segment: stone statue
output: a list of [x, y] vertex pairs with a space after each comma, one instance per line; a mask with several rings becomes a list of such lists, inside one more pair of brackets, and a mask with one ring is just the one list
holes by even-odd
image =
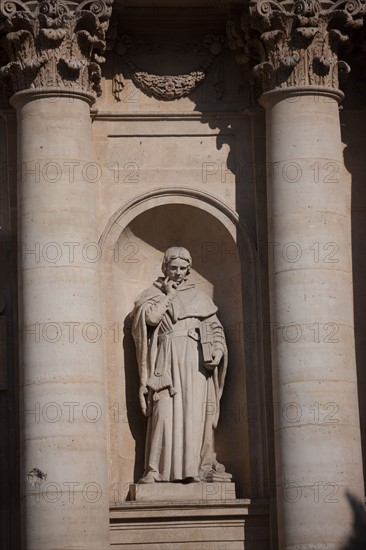
[[217, 308], [208, 296], [188, 281], [192, 261], [190, 253], [184, 247], [171, 247], [165, 253], [162, 265], [164, 277], [160, 277], [138, 297], [135, 303], [132, 332], [136, 347], [140, 379], [140, 401], [143, 412], [148, 418], [148, 423], [145, 454], [145, 473], [139, 483], [182, 481], [186, 482], [215, 481], [230, 482], [232, 475], [225, 472], [225, 467], [217, 461], [214, 450], [213, 433], [217, 425], [219, 414], [219, 404], [223, 389], [228, 360], [226, 343], [223, 328], [216, 315]]

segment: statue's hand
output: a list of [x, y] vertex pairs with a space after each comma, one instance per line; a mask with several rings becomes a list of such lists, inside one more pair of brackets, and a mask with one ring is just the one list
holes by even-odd
[[166, 277], [166, 278], [163, 283], [163, 288], [167, 296], [168, 296], [171, 298], [172, 298], [176, 295], [177, 291], [177, 286], [175, 282]]
[[144, 415], [146, 416], [147, 408], [147, 403], [145, 397], [148, 393], [148, 389], [146, 385], [145, 384], [141, 384], [140, 386], [139, 393], [139, 397], [141, 409]]
[[213, 352], [211, 364], [213, 366], [218, 366], [223, 356], [223, 351], [220, 349], [218, 349]]

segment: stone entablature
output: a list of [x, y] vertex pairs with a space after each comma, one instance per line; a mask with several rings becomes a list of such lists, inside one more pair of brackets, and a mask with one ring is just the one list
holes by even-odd
[[13, 93], [28, 89], [40, 89], [56, 87], [62, 90], [79, 91], [101, 95], [100, 85], [101, 75], [100, 64], [104, 62], [105, 37], [112, 9], [112, 0], [85, 0], [80, 3], [64, 0], [21, 1], [1, 0], [0, 5], [1, 67], [0, 76], [7, 80]]
[[[335, 2], [327, 0], [251, 0], [248, 8], [244, 10], [240, 22], [228, 20], [228, 44], [235, 51], [238, 62], [254, 66], [254, 73], [260, 80], [262, 92], [278, 89], [310, 86], [332, 89], [339, 89], [339, 72], [350, 72], [347, 63], [339, 58], [341, 49], [349, 39], [348, 32], [362, 26], [366, 8], [365, 0], [339, 0]], [[106, 33], [111, 15], [113, 0], [85, 0], [79, 3], [68, 0], [0, 0], [0, 75], [8, 84], [11, 93], [28, 89], [57, 88], [61, 90], [80, 91], [100, 96], [101, 65], [105, 60], [103, 56], [106, 48]], [[177, 75], [153, 75], [140, 70], [128, 59], [128, 64], [136, 85], [148, 94], [164, 100], [176, 99], [189, 95], [204, 78], [213, 60], [220, 53], [211, 49], [211, 59], [193, 73]]]
[[254, 74], [260, 79], [263, 92], [280, 89], [309, 86], [338, 89], [340, 72], [349, 72], [349, 66], [339, 58], [340, 47], [349, 40], [348, 31], [362, 27], [365, 10], [365, 0], [340, 0], [336, 2], [313, 0], [251, 0], [249, 10], [242, 14], [240, 25], [236, 26], [235, 22], [229, 20], [228, 27], [229, 46], [237, 52], [237, 62], [254, 65]]

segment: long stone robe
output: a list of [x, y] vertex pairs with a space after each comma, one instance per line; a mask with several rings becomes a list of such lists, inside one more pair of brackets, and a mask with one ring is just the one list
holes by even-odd
[[[145, 477], [148, 473], [156, 481], [172, 481], [190, 478], [205, 480], [209, 472], [218, 466], [213, 444], [213, 431], [217, 424], [219, 413], [219, 403], [223, 388], [227, 365], [227, 351], [223, 329], [216, 315], [217, 308], [208, 296], [193, 285], [184, 282], [178, 287], [176, 295], [170, 304], [161, 288], [162, 279], [158, 279], [153, 286], [142, 293], [136, 301], [134, 310], [133, 333], [136, 345], [141, 384], [149, 389], [146, 398], [146, 413], [149, 417], [145, 454]], [[219, 366], [212, 371], [204, 366], [198, 329], [204, 321], [212, 335], [214, 350], [220, 348], [224, 354]]]

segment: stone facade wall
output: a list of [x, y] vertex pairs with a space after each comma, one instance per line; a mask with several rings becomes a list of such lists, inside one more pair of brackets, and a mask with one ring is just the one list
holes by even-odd
[[[230, 361], [217, 436], [217, 451], [236, 482], [238, 503], [232, 508], [209, 506], [198, 512], [187, 507], [178, 511], [164, 510], [164, 525], [175, 534], [175, 516], [185, 516], [178, 535], [184, 539], [185, 528], [202, 537], [201, 544], [211, 545], [210, 532], [210, 517], [216, 514], [232, 538], [227, 548], [278, 548], [277, 536], [293, 537], [289, 520], [277, 518], [277, 504], [293, 504], [293, 493], [283, 495], [282, 476], [275, 469], [275, 416], [281, 426], [293, 428], [293, 413], [315, 418], [320, 434], [330, 413], [338, 424], [347, 426], [349, 412], [336, 397], [325, 403], [309, 390], [309, 399], [274, 402], [273, 389], [277, 382], [272, 358], [275, 326], [270, 315], [270, 299], [278, 291], [269, 284], [279, 272], [284, 274], [295, 266], [291, 254], [295, 250], [318, 266], [336, 258], [343, 239], [310, 234], [312, 242], [285, 240], [278, 245], [271, 237], [274, 225], [267, 222], [267, 192], [274, 183], [267, 178], [266, 143], [265, 111], [258, 103], [260, 92], [247, 67], [237, 63], [238, 52], [229, 49], [226, 25], [228, 13], [225, 7], [180, 9], [125, 9], [117, 3], [107, 39], [108, 48], [100, 85], [95, 64], [86, 87], [82, 72], [74, 90], [57, 72], [51, 75], [65, 94], [60, 102], [55, 87], [40, 115], [43, 127], [55, 127], [54, 140], [47, 139], [53, 158], [40, 160], [58, 162], [65, 185], [72, 185], [71, 174], [82, 182], [90, 209], [95, 202], [95, 216], [74, 254], [83, 253], [79, 269], [93, 267], [101, 302], [99, 353], [105, 362], [94, 360], [99, 377], [99, 397], [103, 394], [102, 379], [104, 374], [107, 453], [109, 504], [111, 508], [111, 543], [118, 549], [134, 543], [134, 532], [146, 520], [147, 533], [161, 511], [128, 503], [130, 485], [142, 476], [146, 424], [138, 405], [138, 378], [130, 315], [135, 297], [159, 275], [162, 252], [173, 244], [185, 246], [193, 252], [193, 281], [216, 301], [227, 336]], [[2, 90], [0, 211], [2, 259], [0, 309], [0, 359], [0, 410], [3, 426], [0, 438], [1, 491], [0, 542], [5, 549], [20, 548], [20, 493], [26, 481], [19, 471], [20, 456], [19, 441], [27, 413], [20, 404], [20, 392], [18, 346], [31, 341], [24, 334], [24, 318], [18, 320], [18, 311], [29, 311], [23, 303], [29, 258], [24, 227], [19, 220], [28, 190], [21, 171], [17, 190], [15, 166], [35, 153], [42, 132], [22, 137], [18, 159], [16, 155], [16, 117]], [[343, 188], [345, 203], [351, 193], [352, 256], [356, 362], [363, 460], [366, 465], [365, 276], [364, 244], [365, 228], [365, 121], [362, 34], [356, 30], [353, 50], [345, 56], [353, 72], [347, 83], [341, 85], [346, 95], [340, 117], [344, 151]], [[73, 114], [75, 127], [90, 127], [86, 102], [92, 102], [91, 91], [100, 94], [91, 111], [92, 142], [84, 148], [80, 138], [74, 145], [75, 150], [88, 150], [83, 163], [72, 156], [72, 147], [61, 136], [73, 136]], [[339, 316], [329, 311], [326, 323], [314, 317], [311, 352], [325, 353], [329, 327], [339, 329]], [[52, 520], [42, 529], [34, 528], [51, 508], [46, 506], [34, 518], [26, 516], [29, 549], [47, 548], [47, 535], [39, 547], [37, 530], [52, 537]], [[279, 133], [278, 142], [285, 143], [284, 129], [295, 136], [299, 125], [307, 123], [297, 115], [292, 96], [284, 113], [293, 113]], [[268, 87], [287, 90], [271, 46], [263, 73], [272, 65]], [[330, 510], [324, 478], [316, 479], [311, 510]], [[332, 166], [312, 165], [313, 176], [328, 185], [332, 177]], [[37, 109], [35, 101], [17, 120], [24, 133]], [[303, 345], [289, 333], [278, 364], [290, 348], [296, 351]], [[66, 235], [77, 242], [78, 218], [71, 215]], [[329, 98], [314, 94], [319, 116], [328, 111]], [[56, 219], [62, 194], [49, 204], [49, 223]], [[50, 346], [61, 365], [67, 364], [65, 350]], [[288, 179], [293, 178], [292, 147], [285, 148], [289, 164]], [[85, 543], [89, 550], [99, 526], [95, 522]], [[60, 239], [63, 254], [71, 252], [55, 229], [51, 240]], [[297, 64], [293, 84], [299, 88], [303, 74]], [[64, 157], [57, 159], [57, 128]], [[334, 73], [332, 82], [316, 81], [316, 86], [335, 87]], [[314, 114], [312, 102], [302, 99], [302, 106]], [[292, 50], [282, 59], [298, 63]], [[303, 151], [312, 150], [313, 143], [305, 138]], [[166, 548], [166, 539], [154, 539], [159, 548]], [[81, 321], [66, 315], [56, 322]], [[39, 263], [50, 268], [40, 249]], [[65, 530], [54, 513], [53, 517], [62, 534]], [[93, 458], [89, 459], [89, 477], [93, 475]], [[143, 534], [140, 543], [148, 544], [149, 534]], [[18, 259], [25, 279], [18, 278]], [[306, 468], [293, 481], [300, 483]], [[82, 199], [77, 208], [87, 212]], [[50, 300], [57, 294], [46, 288]], [[204, 529], [197, 526], [197, 517], [201, 518]], [[330, 189], [328, 206], [335, 197]], [[29, 350], [36, 358], [39, 347]], [[79, 53], [85, 67], [85, 51]], [[300, 227], [294, 219], [294, 235]], [[291, 293], [283, 291], [283, 303]], [[50, 241], [47, 233], [40, 246]], [[83, 93], [83, 108], [77, 107]], [[49, 101], [57, 98], [54, 110]], [[43, 86], [42, 74], [36, 88]]]
[[[130, 46], [131, 55], [123, 59], [113, 51], [107, 60], [102, 96], [98, 102], [93, 127], [94, 145], [102, 176], [99, 188], [99, 229], [103, 242], [106, 326], [115, 328], [108, 334], [107, 363], [110, 392], [111, 499], [124, 500], [130, 483], [142, 475], [143, 423], [136, 400], [138, 377], [129, 335], [128, 314], [132, 309], [134, 297], [160, 272], [160, 255], [165, 248], [175, 243], [187, 246], [193, 253], [196, 282], [211, 295], [213, 287], [229, 340], [232, 370], [229, 374], [222, 410], [222, 422], [218, 433], [219, 449], [229, 449], [235, 440], [238, 447], [235, 456], [224, 451], [226, 461], [235, 474], [240, 497], [269, 495], [269, 484], [265, 428], [270, 386], [260, 384], [270, 366], [263, 358], [261, 311], [260, 275], [256, 270], [257, 256], [265, 266], [267, 251], [265, 237], [258, 250], [258, 200], [260, 210], [265, 210], [264, 182], [265, 178], [263, 114], [253, 106], [252, 86], [233, 59], [226, 45], [224, 21], [208, 20], [197, 11], [194, 28], [189, 27], [193, 16], [191, 11], [184, 12], [179, 23], [162, 12], [153, 16], [161, 20], [159, 29], [146, 28], [146, 22], [125, 22], [116, 40], [131, 28], [131, 37], [122, 39]], [[204, 42], [212, 42], [218, 50], [203, 82], [187, 97], [171, 100], [168, 93], [176, 93], [173, 83], [165, 98], [149, 96], [133, 81], [132, 64], [144, 72], [176, 75], [190, 73], [212, 57]], [[113, 94], [116, 73], [123, 86], [117, 98]], [[231, 211], [240, 214], [240, 224], [228, 219]], [[124, 341], [125, 361], [120, 353]]]

